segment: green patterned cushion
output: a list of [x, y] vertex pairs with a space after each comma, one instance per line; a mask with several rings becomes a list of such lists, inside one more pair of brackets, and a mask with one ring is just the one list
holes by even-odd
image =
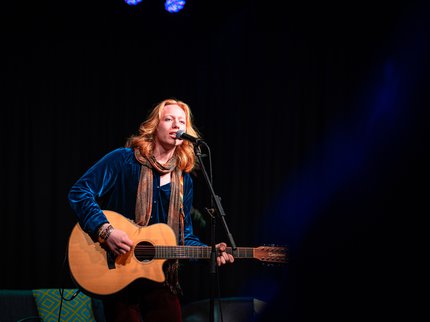
[[[92, 311], [91, 298], [83, 293], [81, 292], [72, 300], [67, 302], [78, 289], [63, 289], [63, 300], [61, 305], [61, 299], [60, 289], [34, 289], [33, 293], [37, 306], [40, 317], [46, 322], [69, 321], [86, 321], [84, 322], [96, 321]], [[58, 316], [60, 307], [61, 306], [61, 320]]]

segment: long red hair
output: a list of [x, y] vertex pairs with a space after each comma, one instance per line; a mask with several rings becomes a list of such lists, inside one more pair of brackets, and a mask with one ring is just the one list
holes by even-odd
[[[143, 156], [150, 157], [153, 153], [155, 141], [154, 136], [162, 114], [164, 107], [168, 105], [177, 105], [185, 112], [186, 118], [186, 133], [198, 138], [200, 138], [198, 131], [194, 128], [191, 110], [187, 104], [179, 100], [170, 98], [162, 101], [155, 106], [145, 121], [141, 123], [138, 130], [138, 134], [133, 135], [128, 138], [125, 145], [126, 147], [137, 148]], [[189, 172], [194, 168], [196, 161], [193, 144], [191, 142], [184, 140], [181, 145], [176, 146], [175, 154], [178, 159], [178, 166], [182, 171]]]

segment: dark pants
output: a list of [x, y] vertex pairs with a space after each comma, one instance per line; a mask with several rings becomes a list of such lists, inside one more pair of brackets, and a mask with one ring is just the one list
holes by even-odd
[[107, 297], [103, 299], [104, 311], [107, 322], [155, 322], [159, 321], [166, 322], [182, 322], [182, 313], [180, 303], [178, 296], [172, 293], [168, 287], [162, 284], [146, 280], [138, 280], [129, 285], [127, 288], [113, 295]]

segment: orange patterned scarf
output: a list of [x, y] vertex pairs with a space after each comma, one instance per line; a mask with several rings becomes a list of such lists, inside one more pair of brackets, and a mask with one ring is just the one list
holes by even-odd
[[[153, 194], [153, 174], [152, 169], [155, 169], [158, 173], [163, 174], [171, 173], [171, 192], [168, 211], [167, 224], [172, 228], [175, 233], [177, 240], [181, 239], [184, 243], [184, 222], [183, 199], [183, 180], [182, 171], [176, 167], [178, 161], [174, 155], [167, 163], [161, 164], [152, 156], [148, 158], [142, 156], [138, 149], [135, 149], [134, 153], [136, 158], [142, 165], [137, 193], [135, 215], [135, 222], [142, 226], [148, 225], [152, 210]], [[182, 238], [179, 238], [179, 231], [180, 233]]]
[[[177, 160], [175, 156], [170, 159], [166, 164], [162, 165], [153, 156], [146, 158], [142, 156], [139, 150], [135, 149], [135, 156], [141, 165], [141, 170], [137, 193], [135, 216], [135, 222], [142, 226], [147, 226], [151, 215], [153, 196], [153, 175], [152, 168], [161, 174], [171, 173], [171, 193], [170, 197], [167, 223], [173, 230], [176, 236], [177, 242], [179, 239], [179, 232], [180, 230], [182, 243], [184, 244], [184, 222], [183, 199], [183, 180], [182, 171], [176, 168]], [[177, 294], [182, 294], [178, 276], [179, 264], [178, 260], [173, 261], [169, 260], [164, 267], [166, 278], [165, 284], [169, 287], [172, 293]]]

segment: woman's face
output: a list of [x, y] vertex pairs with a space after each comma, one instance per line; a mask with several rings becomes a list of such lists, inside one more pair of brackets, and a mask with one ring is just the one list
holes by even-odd
[[163, 110], [161, 114], [160, 121], [157, 127], [156, 136], [156, 141], [160, 144], [164, 146], [171, 146], [173, 147], [182, 144], [183, 141], [176, 139], [176, 133], [179, 129], [185, 131], [186, 127], [186, 116], [184, 111], [176, 104], [166, 105]]

